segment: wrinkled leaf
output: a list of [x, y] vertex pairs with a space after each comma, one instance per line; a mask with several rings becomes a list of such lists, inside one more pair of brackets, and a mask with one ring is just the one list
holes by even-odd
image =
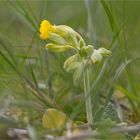
[[66, 123], [67, 119], [66, 115], [62, 112], [56, 109], [52, 108], [48, 109], [46, 109], [48, 110], [44, 113], [42, 122], [43, 126], [49, 130], [59, 130], [63, 129]]

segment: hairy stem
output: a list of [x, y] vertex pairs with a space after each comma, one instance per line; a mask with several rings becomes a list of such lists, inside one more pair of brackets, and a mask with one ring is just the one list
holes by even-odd
[[86, 104], [86, 110], [87, 120], [88, 124], [92, 124], [93, 120], [92, 110], [91, 97], [91, 96], [92, 95], [88, 94], [90, 89], [89, 74], [88, 68], [86, 71], [86, 74], [84, 78], [84, 86], [85, 98], [86, 102], [85, 100]]

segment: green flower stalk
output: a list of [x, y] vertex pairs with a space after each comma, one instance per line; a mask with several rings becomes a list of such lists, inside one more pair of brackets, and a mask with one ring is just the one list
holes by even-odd
[[[92, 106], [91, 95], [88, 95], [90, 89], [89, 70], [90, 66], [101, 62], [103, 58], [103, 56], [110, 56], [112, 52], [104, 48], [94, 49], [95, 48], [91, 45], [86, 45], [86, 44], [83, 38], [75, 31], [70, 27], [65, 25], [61, 25], [57, 26], [58, 25], [52, 25], [49, 21], [45, 20], [43, 20], [40, 27], [40, 38], [44, 40], [48, 39], [49, 43], [47, 43], [45, 47], [49, 50], [55, 52], [62, 52], [67, 50], [72, 49], [74, 50], [75, 54], [69, 57], [64, 63], [64, 64], [63, 68], [68, 72], [73, 74], [74, 85], [75, 84], [76, 85], [81, 77], [81, 75], [84, 79], [83, 81], [84, 85], [84, 89], [86, 102], [86, 106], [87, 122], [92, 125], [93, 121]], [[87, 71], [83, 74], [83, 70]]]

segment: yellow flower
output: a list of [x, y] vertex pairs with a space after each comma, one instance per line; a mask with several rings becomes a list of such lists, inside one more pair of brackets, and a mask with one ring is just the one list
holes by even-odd
[[49, 21], [45, 20], [43, 20], [40, 25], [40, 31], [39, 29], [40, 33], [40, 37], [41, 39], [45, 39], [49, 38], [49, 33], [54, 32], [55, 28]]

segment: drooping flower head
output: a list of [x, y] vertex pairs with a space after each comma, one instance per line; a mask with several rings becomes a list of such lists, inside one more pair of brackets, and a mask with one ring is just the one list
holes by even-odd
[[67, 59], [64, 63], [64, 69], [68, 72], [72, 72], [73, 74], [74, 83], [76, 84], [79, 80], [83, 71], [86, 67], [93, 65], [91, 64], [96, 64], [101, 62], [103, 58], [103, 56], [110, 56], [112, 52], [104, 48], [94, 49], [94, 46], [90, 45], [86, 45], [86, 44], [84, 40], [80, 34], [79, 34], [74, 30], [70, 27], [65, 25], [55, 25], [53, 26], [49, 21], [45, 20], [44, 19], [41, 23], [40, 28], [40, 38], [44, 40], [47, 39], [48, 41], [46, 45], [45, 44], [45, 48], [53, 52], [63, 52], [70, 49], [72, 49], [77, 53]]
[[45, 39], [49, 38], [49, 33], [51, 33], [55, 31], [55, 27], [48, 21], [47, 20], [43, 20], [40, 25], [40, 31], [39, 29], [40, 33], [40, 38], [44, 40]]
[[48, 39], [49, 43], [45, 46], [46, 48], [52, 51], [61, 52], [62, 52], [69, 49], [75, 49], [76, 51], [77, 40], [76, 33], [73, 29], [68, 26], [64, 25], [54, 25], [54, 26], [47, 20], [43, 20], [40, 25], [40, 30], [39, 28], [40, 34], [40, 38], [44, 40]]

